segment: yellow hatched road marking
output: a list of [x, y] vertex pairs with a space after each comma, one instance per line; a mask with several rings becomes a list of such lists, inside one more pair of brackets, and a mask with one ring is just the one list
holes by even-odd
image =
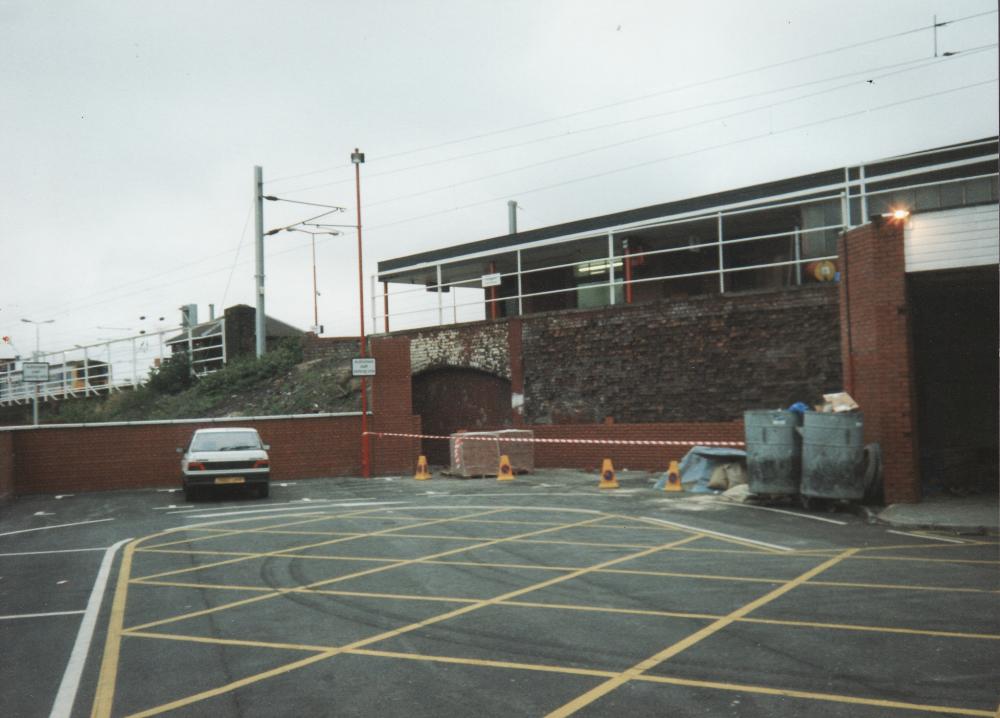
[[[637, 681], [725, 691], [740, 692], [858, 705], [968, 716], [994, 716], [994, 712], [990, 711], [950, 706], [932, 705], [846, 695], [776, 688], [749, 684], [741, 684], [657, 676], [642, 675], [635, 677]], [[401, 652], [359, 648], [342, 651], [347, 654], [401, 660], [440, 663], [479, 667], [607, 678], [613, 678], [619, 674], [614, 671], [542, 664]], [[332, 647], [209, 638], [195, 636], [136, 633], [131, 635], [137, 637], [225, 645], [308, 651], [323, 654], [337, 649]]]
[[[139, 630], [209, 614], [252, 603], [277, 597], [305, 588], [314, 588], [333, 583], [360, 577], [415, 563], [416, 559], [405, 559], [373, 568], [319, 581], [304, 587], [291, 587], [274, 589], [272, 593], [241, 600], [219, 606], [174, 616], [169, 618], [130, 627], [130, 630]], [[495, 509], [481, 513], [486, 515], [503, 511], [505, 509]], [[465, 547], [436, 555], [444, 555], [463, 550]], [[447, 519], [440, 519], [436, 521], [447, 521]], [[142, 577], [147, 580], [152, 577]]]
[[553, 718], [568, 716], [614, 690], [629, 681], [710, 636], [720, 631], [738, 619], [784, 595], [811, 578], [830, 568], [855, 553], [857, 549], [850, 549], [832, 558], [725, 616], [672, 645], [585, 693], [549, 714]]
[[[316, 510], [293, 515], [299, 520], [250, 529], [234, 529], [226, 530], [220, 533], [210, 533], [203, 536], [189, 537], [165, 543], [152, 545], [145, 548], [163, 548], [174, 545], [204, 541], [214, 539], [251, 533], [260, 533], [265, 530], [269, 529], [300, 525], [327, 520], [335, 517], [319, 514]], [[200, 530], [200, 527], [186, 527], [182, 526], [171, 530], [160, 535], [172, 535], [192, 530]], [[249, 518], [245, 520], [256, 520], [273, 519], [273, 516]], [[356, 514], [369, 513], [377, 509], [355, 512]]]
[[[92, 711], [92, 718], [109, 718], [111, 714], [118, 668], [121, 639], [124, 628], [124, 615], [133, 554], [137, 546], [145, 541], [158, 538], [185, 530], [181, 527], [138, 539], [127, 544], [123, 557], [109, 621], [108, 633]], [[196, 612], [187, 617], [246, 604], [267, 598], [281, 595], [285, 592], [276, 592], [233, 603], [207, 611]], [[180, 620], [175, 618], [134, 627], [135, 630], [173, 621]], [[501, 512], [503, 509], [478, 512], [484, 515]], [[320, 659], [313, 657], [300, 664], [307, 665]]]
[[[207, 564], [153, 574], [141, 577], [145, 579], [160, 578], [166, 576], [195, 572], [214, 567], [251, 560], [256, 558], [279, 557], [297, 551], [351, 541], [372, 536], [381, 536], [397, 531], [400, 527], [394, 527], [367, 534], [361, 534], [337, 538], [305, 545], [296, 546], [274, 551], [259, 553]], [[426, 521], [423, 525], [430, 525], [448, 522], [451, 519], [434, 519]], [[485, 515], [496, 513], [500, 509], [481, 512]], [[236, 533], [258, 533], [258, 531], [250, 531], [248, 532], [233, 532]]]
[[[363, 556], [331, 556], [311, 554], [296, 554], [297, 548], [284, 549], [281, 554], [225, 551], [188, 551], [177, 549], [149, 549], [137, 548], [136, 553], [150, 553], [233, 556], [247, 558], [282, 558], [324, 561], [339, 561], [395, 563], [403, 559]], [[1000, 589], [975, 588], [960, 586], [952, 586], [813, 580], [803, 585], [812, 587], [855, 588], [879, 590], [924, 591], [951, 593], [1000, 593]], [[782, 578], [736, 576], [721, 574], [702, 574], [687, 572], [674, 572], [638, 569], [603, 569], [594, 572], [598, 573], [685, 578], [721, 581], [780, 584], [788, 579]], [[436, 565], [451, 565], [471, 567], [571, 571], [580, 567], [570, 566], [428, 559], [413, 559], [418, 563]], [[131, 580], [134, 583], [148, 583], [152, 585], [171, 585], [152, 580], [169, 574], [155, 574]], [[181, 570], [188, 571], [224, 565], [229, 562], [220, 562]]]
[[669, 677], [643, 675], [636, 678], [636, 680], [717, 690], [734, 691], [850, 704], [956, 715], [993, 717], [994, 713], [990, 711], [949, 706], [922, 704], [835, 694], [774, 688], [752, 685], [693, 680]]
[[[559, 576], [489, 599], [476, 602], [430, 618], [372, 636], [310, 658], [236, 681], [231, 683], [134, 714], [131, 718], [144, 718], [195, 703], [279, 674], [343, 653], [350, 653], [370, 644], [382, 641], [428, 626], [478, 610], [486, 606], [495, 605], [511, 598], [584, 575], [594, 568], [603, 567], [665, 549], [702, 538], [701, 534], [694, 534], [670, 543], [649, 547], [637, 554], [615, 558], [589, 568], [582, 568], [572, 573]], [[590, 519], [572, 525], [585, 525], [597, 519]], [[542, 531], [561, 530], [557, 528]], [[148, 627], [142, 626], [131, 630]], [[497, 543], [504, 541], [498, 538]]]

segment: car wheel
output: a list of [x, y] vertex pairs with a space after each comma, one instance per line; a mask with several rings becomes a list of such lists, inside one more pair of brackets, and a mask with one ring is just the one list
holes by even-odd
[[184, 489], [185, 500], [188, 502], [194, 502], [196, 495], [196, 491], [195, 487], [186, 485], [185, 484]]
[[259, 498], [268, 498], [269, 494], [269, 484], [263, 484], [257, 487], [257, 494]]

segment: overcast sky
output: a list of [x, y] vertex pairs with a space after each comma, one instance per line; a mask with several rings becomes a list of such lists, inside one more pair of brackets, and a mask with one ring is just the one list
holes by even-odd
[[[197, 303], [204, 319], [209, 305], [253, 304], [252, 167], [263, 166], [266, 193], [350, 208], [333, 222], [354, 224], [354, 181], [349, 156], [355, 145], [367, 154], [362, 181], [366, 288], [379, 260], [506, 233], [506, 200], [520, 201], [519, 226], [527, 229], [997, 134], [997, 3], [984, 0], [777, 1], [547, 0], [186, 1], [0, 0], [0, 268], [0, 334], [10, 335], [25, 355], [34, 348], [35, 330], [19, 319], [56, 320], [41, 329], [42, 349], [54, 350], [146, 329], [177, 324], [180, 304]], [[267, 314], [306, 329], [313, 323], [309, 237], [284, 233], [267, 239]], [[349, 233], [317, 242], [321, 321], [329, 336], [358, 333], [355, 235]], [[307, 207], [266, 202], [266, 230], [310, 216]], [[938, 51], [959, 54], [934, 60], [933, 16], [939, 20]]]

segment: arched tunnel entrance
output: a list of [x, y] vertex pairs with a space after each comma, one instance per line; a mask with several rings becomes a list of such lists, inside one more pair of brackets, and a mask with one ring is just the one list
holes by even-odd
[[[511, 381], [495, 375], [472, 369], [453, 367], [446, 367], [422, 372], [412, 377], [413, 410], [421, 417], [423, 434], [448, 435], [459, 430], [492, 430], [511, 426]], [[449, 465], [449, 443], [441, 440], [423, 440], [422, 451], [432, 465]]]

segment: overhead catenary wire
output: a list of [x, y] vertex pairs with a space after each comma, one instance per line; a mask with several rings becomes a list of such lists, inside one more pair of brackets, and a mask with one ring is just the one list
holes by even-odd
[[706, 152], [722, 149], [769, 137], [864, 115], [869, 113], [996, 83], [998, 78], [991, 79], [881, 105], [795, 125], [785, 128], [679, 153], [562, 181], [526, 189], [522, 189], [496, 197], [492, 197], [443, 210], [410, 217], [387, 223], [371, 225], [367, 228], [369, 232], [409, 223], [504, 200], [512, 194], [522, 196], [583, 182]]
[[[735, 72], [627, 98], [613, 102], [498, 129], [388, 154], [372, 160], [382, 161], [439, 149], [445, 147], [538, 126], [674, 93], [697, 88], [817, 58], [839, 53], [906, 36], [995, 14], [999, 10], [990, 10], [925, 25], [881, 36]], [[302, 173], [280, 176], [266, 181], [265, 186], [281, 182], [343, 169], [351, 167], [349, 162]]]
[[[41, 309], [46, 313], [56, 313], [60, 316], [65, 316], [78, 309], [86, 308], [92, 306], [96, 306], [114, 301], [121, 297], [126, 297], [138, 295], [149, 290], [172, 285], [165, 284], [155, 285], [151, 288], [149, 283], [151, 277], [147, 276], [140, 279], [133, 280], [117, 286], [100, 290], [89, 296], [96, 297], [107, 295], [112, 295], [109, 299], [94, 303], [82, 305], [76, 305], [70, 309], [64, 309], [58, 305], [53, 305], [52, 309], [48, 311]], [[390, 226], [407, 223], [408, 222], [449, 213], [497, 201], [497, 198], [490, 198], [490, 199], [479, 201], [424, 215], [403, 219], [392, 223], [377, 225], [373, 225], [371, 229], [378, 229]], [[194, 266], [204, 266], [206, 260], [233, 254], [233, 249], [228, 249], [205, 257], [201, 257], [197, 259], [152, 275], [153, 279], [167, 276]], [[585, 178], [573, 178], [566, 181], [522, 191], [518, 194], [526, 194], [540, 191], [597, 177], [624, 171], [629, 168], [618, 169], [605, 173], [599, 173], [595, 175], [589, 175]], [[897, 64], [901, 66], [906, 65], [910, 62], [924, 66], [928, 65], [933, 62], [944, 62], [954, 60], [981, 50], [985, 48], [995, 47], [997, 45], [994, 44], [980, 48], [973, 48], [965, 51], [955, 56], [947, 58], [937, 58], [936, 60], [920, 61], [916, 60]], [[236, 249], [233, 264], [228, 266], [230, 273], [224, 294], [224, 299], [228, 293], [234, 271], [237, 266], [241, 266], [239, 260], [241, 249], [245, 240], [246, 224], [245, 222], [243, 233], [239, 244]], [[122, 289], [139, 284], [143, 285], [141, 290], [122, 295], [119, 293]], [[197, 278], [214, 275], [225, 269], [213, 269], [206, 273], [197, 274]], [[848, 73], [848, 75], [854, 75], [867, 74], [867, 72], [876, 71], [895, 66], [890, 65], [866, 71], [860, 71], [857, 73]], [[826, 81], [831, 81], [837, 78], [826, 78], [826, 80], [817, 80], [799, 84], [793, 87], [803, 86]], [[684, 153], [684, 154], [656, 160], [644, 164], [651, 164], [682, 156], [685, 156], [693, 153]], [[738, 113], [758, 111], [774, 105], [767, 105]], [[802, 97], [796, 97], [782, 102], [790, 102], [802, 99]], [[695, 152], [709, 151], [717, 146], [701, 149]], [[749, 141], [755, 137], [738, 140], [737, 143]], [[824, 122], [833, 121], [839, 117], [819, 121]], [[396, 198], [378, 203], [376, 204], [381, 204], [390, 201], [396, 201]], [[716, 122], [721, 118], [715, 118], [707, 122]], [[785, 64], [794, 61], [793, 59], [778, 64]], [[510, 170], [498, 174], [507, 174], [515, 170]], [[781, 131], [790, 131], [797, 128], [789, 128]], [[992, 13], [982, 13], [977, 16], [987, 15]], [[768, 94], [776, 91], [769, 91], [760, 94]], [[455, 185], [449, 185], [448, 188], [452, 188]], [[905, 100], [904, 102], [915, 101], [913, 100]], [[584, 129], [578, 132], [583, 132], [588, 130]], [[710, 104], [719, 104], [722, 101]], [[777, 134], [772, 132], [767, 135]], [[282, 254], [285, 252], [279, 252], [276, 254]], [[830, 91], [825, 89], [823, 92]], [[786, 90], [791, 88], [783, 88]], [[774, 104], [782, 104], [780, 102]]]
[[[447, 191], [471, 184], [559, 162], [669, 134], [708, 125], [765, 110], [853, 87], [857, 84], [852, 82], [779, 101], [749, 108], [691, 123], [554, 157], [445, 185], [426, 189], [369, 203], [366, 207], [372, 207], [415, 198], [443, 191]], [[939, 60], [930, 60], [923, 64], [872, 77], [872, 80], [879, 80], [896, 75], [921, 69]], [[997, 47], [996, 43], [975, 49], [954, 57], [967, 57], [973, 54]]]
[[[482, 156], [565, 138], [599, 130], [622, 126], [694, 111], [780, 93], [850, 77], [870, 77], [871, 73], [908, 66], [926, 66], [951, 59], [952, 54], [945, 58], [921, 58], [865, 69], [737, 96], [730, 96], [717, 100], [676, 108], [662, 112], [647, 114], [547, 135], [531, 139], [404, 166], [396, 169], [367, 173], [366, 178], [372, 179]], [[282, 194], [293, 194], [350, 183], [353, 179], [347, 178], [298, 188], [283, 190]], [[960, 52], [963, 57], [997, 45], [993, 44]]]

